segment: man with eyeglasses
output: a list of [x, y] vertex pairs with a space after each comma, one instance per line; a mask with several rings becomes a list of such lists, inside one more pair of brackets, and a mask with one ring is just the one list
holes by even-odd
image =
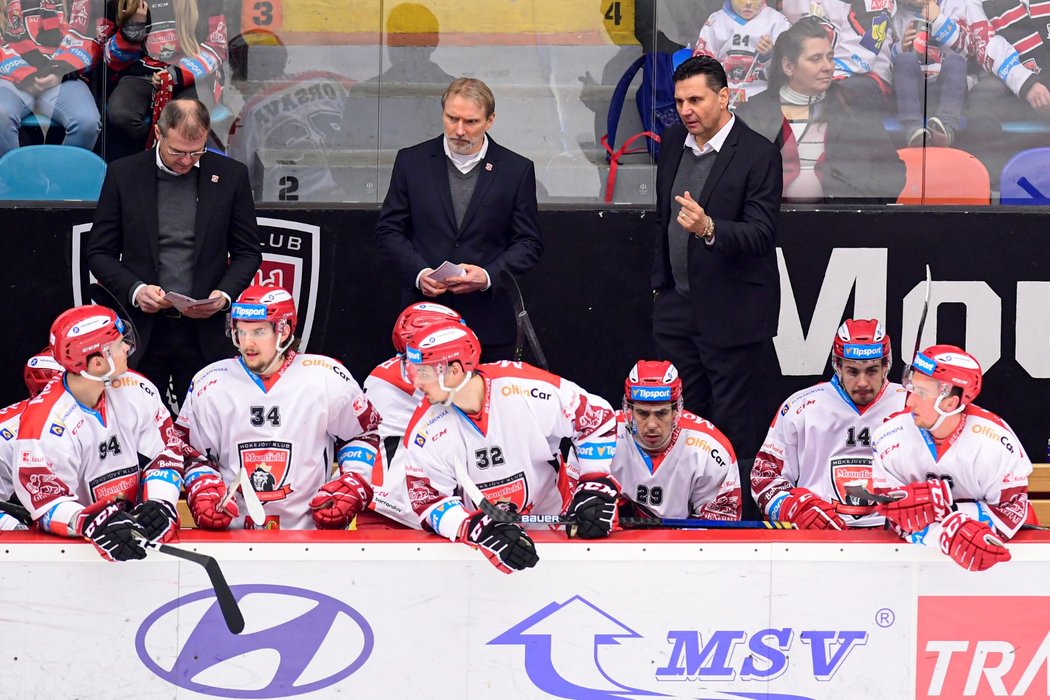
[[998, 416], [973, 404], [982, 387], [982, 369], [977, 359], [954, 345], [934, 345], [916, 354], [912, 364], [904, 371], [903, 384], [908, 393], [907, 411], [891, 417], [873, 433], [873, 490], [894, 500], [877, 506], [877, 510], [906, 540], [938, 548], [967, 570], [981, 571], [1012, 557], [1004, 543], [1015, 535], [1028, 516], [1027, 484], [1033, 466], [1012, 429]]
[[[135, 368], [164, 391], [168, 389], [176, 406], [196, 371], [230, 354], [223, 326], [223, 312], [251, 281], [261, 261], [254, 205], [247, 169], [243, 164], [206, 150], [211, 121], [206, 106], [194, 99], [171, 100], [156, 123], [157, 147], [110, 164], [86, 246], [87, 263], [92, 273], [126, 306], [142, 340]], [[178, 309], [167, 296], [174, 293], [208, 302]]]

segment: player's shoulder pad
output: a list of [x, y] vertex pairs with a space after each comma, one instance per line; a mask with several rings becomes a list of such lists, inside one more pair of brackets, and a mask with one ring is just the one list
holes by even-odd
[[873, 430], [871, 439], [873, 444], [877, 449], [877, 443], [891, 435], [897, 434], [903, 432], [908, 429], [909, 424], [914, 425], [910, 410], [906, 409], [891, 414], [884, 419], [883, 423], [878, 426]]
[[[712, 422], [687, 411], [683, 411], [679, 419], [679, 426], [682, 431], [678, 440], [685, 440], [689, 447], [691, 442], [702, 448], [706, 438], [718, 443], [729, 454], [732, 461], [736, 461], [735, 451], [730, 441]], [[705, 451], [711, 452], [714, 446], [708, 446]]]
[[1024, 456], [1024, 451], [1014, 432], [1006, 422], [996, 414], [970, 403], [964, 410], [964, 415], [977, 419], [968, 424], [965, 429], [981, 437], [994, 441], [1004, 450], [1012, 455]]
[[143, 375], [133, 370], [129, 369], [127, 372], [111, 380], [108, 385], [112, 389], [118, 390], [133, 389], [137, 388], [154, 398], [158, 398], [160, 393], [155, 385]]
[[322, 355], [309, 353], [300, 353], [296, 355], [295, 362], [300, 366], [312, 372], [319, 371], [333, 376], [344, 382], [356, 384], [356, 381], [346, 367], [337, 359]]
[[410, 395], [415, 393], [415, 387], [411, 383], [407, 383], [401, 375], [400, 362], [400, 358], [395, 356], [376, 366], [365, 380], [364, 385], [366, 390], [380, 382], [388, 384]]
[[783, 419], [790, 420], [795, 416], [801, 416], [808, 407], [816, 404], [831, 385], [825, 381], [798, 391], [788, 397], [774, 415], [769, 427], [774, 427], [779, 420]]
[[478, 372], [492, 379], [515, 378], [545, 382], [557, 387], [561, 386], [562, 378], [559, 376], [524, 362], [504, 361], [479, 365]]
[[[28, 402], [22, 413], [19, 425], [18, 439], [39, 439], [46, 434], [62, 437], [65, 433], [65, 421], [76, 407], [76, 403], [60, 382], [57, 390], [53, 389], [54, 384], [36, 397]], [[61, 406], [65, 396], [70, 396], [69, 406]]]
[[420, 447], [424, 446], [427, 442], [427, 436], [430, 426], [437, 422], [449, 414], [448, 407], [430, 404], [425, 398], [415, 409], [407, 424], [401, 446], [406, 447], [413, 443]]

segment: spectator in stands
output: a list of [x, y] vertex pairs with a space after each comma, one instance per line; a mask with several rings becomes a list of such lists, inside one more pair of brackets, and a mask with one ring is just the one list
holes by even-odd
[[765, 4], [765, 0], [726, 0], [723, 8], [711, 14], [701, 30], [693, 49], [693, 56], [708, 55], [720, 61], [725, 69], [729, 83], [731, 108], [745, 102], [749, 97], [759, 94], [767, 88], [767, 73], [776, 38], [790, 26], [786, 18], [779, 12]]
[[[501, 146], [487, 135], [495, 117], [495, 99], [489, 87], [477, 78], [458, 78], [449, 85], [441, 100], [445, 134], [397, 152], [389, 189], [381, 209], [376, 229], [377, 245], [385, 257], [393, 262], [404, 290], [402, 305], [429, 298], [459, 311], [481, 340], [485, 362], [514, 359], [516, 330], [510, 298], [503, 287], [502, 273], [521, 275], [536, 265], [543, 248], [538, 219], [534, 165], [531, 161]], [[450, 276], [434, 273], [446, 260], [459, 266], [463, 273]]]
[[804, 18], [777, 38], [770, 89], [752, 99], [738, 110], [742, 119], [781, 148], [784, 165], [784, 199], [796, 202], [819, 202], [828, 199], [853, 199], [895, 201], [905, 184], [905, 168], [879, 116], [862, 106], [853, 105], [841, 82], [833, 80], [834, 68], [833, 50], [824, 24], [816, 18]]
[[[130, 315], [141, 335], [136, 368], [163, 391], [170, 387], [176, 405], [198, 369], [231, 354], [225, 331], [225, 311], [252, 279], [262, 261], [254, 205], [246, 167], [232, 159], [204, 150], [211, 122], [206, 106], [197, 100], [174, 100], [165, 107], [155, 127], [158, 146], [112, 164], [107, 172], [86, 246], [86, 259], [91, 272], [120, 300], [128, 302]], [[178, 309], [168, 297], [173, 291], [208, 303]]]
[[[904, 133], [906, 146], [923, 146], [948, 147], [954, 144], [956, 133], [959, 129], [968, 86], [965, 33], [964, 3], [957, 0], [903, 0], [894, 19], [894, 27], [901, 40], [893, 49], [893, 81], [900, 123]], [[924, 121], [923, 114], [933, 114]]]
[[106, 64], [115, 75], [115, 83], [108, 99], [106, 157], [111, 161], [153, 146], [152, 124], [156, 123], [161, 110], [170, 99], [197, 98], [209, 104], [215, 100], [216, 78], [227, 55], [227, 25], [220, 0], [115, 0], [107, 0], [104, 52]]
[[101, 128], [100, 114], [90, 89], [84, 79], [99, 58], [99, 46], [95, 41], [90, 0], [55, 3], [44, 0], [26, 0], [19, 2], [0, 1], [0, 87], [0, 155], [19, 146], [18, 134], [22, 120], [35, 112], [65, 129], [64, 145], [93, 149]]

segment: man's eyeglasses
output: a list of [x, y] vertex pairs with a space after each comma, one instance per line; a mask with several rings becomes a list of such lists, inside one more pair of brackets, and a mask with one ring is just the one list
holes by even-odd
[[198, 158], [204, 155], [207, 151], [207, 149], [202, 149], [204, 150], [190, 152], [173, 150], [174, 149], [166, 148], [166, 150], [170, 156], [177, 159], [185, 157], [192, 158]]

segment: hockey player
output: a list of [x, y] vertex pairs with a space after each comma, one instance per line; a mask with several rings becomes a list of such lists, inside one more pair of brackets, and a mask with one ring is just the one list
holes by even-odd
[[126, 340], [124, 323], [109, 309], [90, 304], [61, 313], [51, 327], [51, 352], [65, 371], [60, 380], [50, 382], [24, 409], [14, 445], [15, 494], [42, 530], [56, 535], [89, 538], [105, 559], [121, 561], [146, 557], [140, 537], [156, 542], [167, 540], [175, 533], [178, 520], [175, 507], [182, 483], [183, 459], [180, 442], [156, 387], [142, 376], [127, 370], [127, 358], [134, 346]]
[[903, 377], [909, 413], [898, 413], [873, 432], [874, 463], [873, 468], [874, 492], [898, 499], [876, 507], [907, 540], [937, 547], [965, 569], [981, 571], [1012, 557], [1004, 543], [1014, 536], [1026, 519], [1028, 508], [1027, 487], [1032, 465], [1015, 434], [1000, 417], [973, 404], [981, 389], [983, 371], [975, 358], [956, 346], [934, 345], [917, 354]]
[[901, 385], [886, 380], [892, 359], [890, 338], [876, 319], [848, 319], [839, 328], [833, 343], [831, 362], [834, 373], [831, 379], [793, 394], [775, 415], [763, 445], [756, 457], [751, 477], [751, 487], [755, 500], [772, 521], [791, 521], [801, 528], [841, 530], [848, 526], [859, 527], [882, 526], [883, 518], [874, 512], [874, 505], [846, 494], [846, 484], [857, 481], [870, 486], [872, 477], [871, 435], [888, 416], [904, 408], [905, 393]]
[[721, 62], [726, 72], [730, 90], [730, 105], [735, 106], [764, 91], [767, 87], [768, 67], [773, 54], [774, 42], [779, 34], [790, 27], [787, 18], [762, 0], [725, 0], [722, 9], [712, 13], [701, 30], [693, 50], [693, 55], [708, 55]]
[[[347, 369], [335, 359], [318, 355], [297, 353], [294, 332], [297, 316], [293, 298], [285, 289], [250, 285], [230, 309], [229, 331], [240, 356], [213, 363], [196, 374], [176, 424], [187, 443], [218, 463], [193, 467], [186, 475], [187, 501], [194, 519], [201, 528], [345, 529], [372, 498], [370, 475], [378, 446], [379, 415]], [[249, 482], [265, 509], [265, 523], [258, 523], [243, 515], [235, 501], [225, 502], [226, 484], [237, 481], [244, 490]], [[333, 454], [339, 466], [338, 477], [330, 479]]]
[[[13, 494], [13, 444], [18, 432], [21, 415], [30, 400], [39, 394], [53, 378], [62, 374], [62, 367], [53, 359], [48, 348], [47, 352], [32, 356], [23, 367], [23, 378], [30, 397], [0, 410], [0, 500], [9, 501]], [[26, 530], [26, 523], [11, 514], [0, 511], [0, 531], [9, 530]]]
[[623, 494], [641, 514], [659, 518], [683, 518], [694, 517], [723, 520], [740, 520], [741, 494], [738, 467], [734, 451], [726, 437], [710, 422], [682, 409], [682, 380], [671, 362], [642, 360], [635, 364], [626, 379], [622, 413], [618, 416], [616, 453], [611, 466], [611, 473], [621, 485]]
[[377, 460], [377, 467], [373, 472], [374, 493], [372, 507], [376, 512], [416, 529], [422, 526], [409, 504], [405, 487], [403, 458], [405, 450], [398, 450], [411, 416], [424, 397], [407, 378], [404, 354], [408, 343], [413, 335], [439, 322], [450, 321], [463, 322], [460, 314], [448, 307], [432, 302], [419, 302], [406, 307], [396, 319], [392, 334], [392, 342], [396, 352], [395, 356], [378, 365], [364, 381], [365, 393], [383, 418], [378, 432], [383, 447]]
[[[495, 567], [506, 573], [534, 566], [538, 559], [532, 540], [518, 524], [496, 522], [460, 498], [455, 468], [458, 462], [489, 501], [516, 513], [562, 514], [575, 519], [575, 534], [585, 538], [607, 537], [617, 522], [618, 485], [608, 472], [615, 447], [615, 416], [607, 401], [588, 393], [572, 382], [522, 363], [508, 362], [479, 366], [480, 342], [467, 326], [445, 322], [416, 335], [407, 350], [409, 376], [428, 399], [413, 416], [405, 435], [407, 487], [413, 509], [431, 529], [443, 536], [481, 550]], [[565, 483], [565, 493], [572, 492], [567, 504], [559, 485], [559, 444], [562, 438], [572, 438], [585, 473]]]

